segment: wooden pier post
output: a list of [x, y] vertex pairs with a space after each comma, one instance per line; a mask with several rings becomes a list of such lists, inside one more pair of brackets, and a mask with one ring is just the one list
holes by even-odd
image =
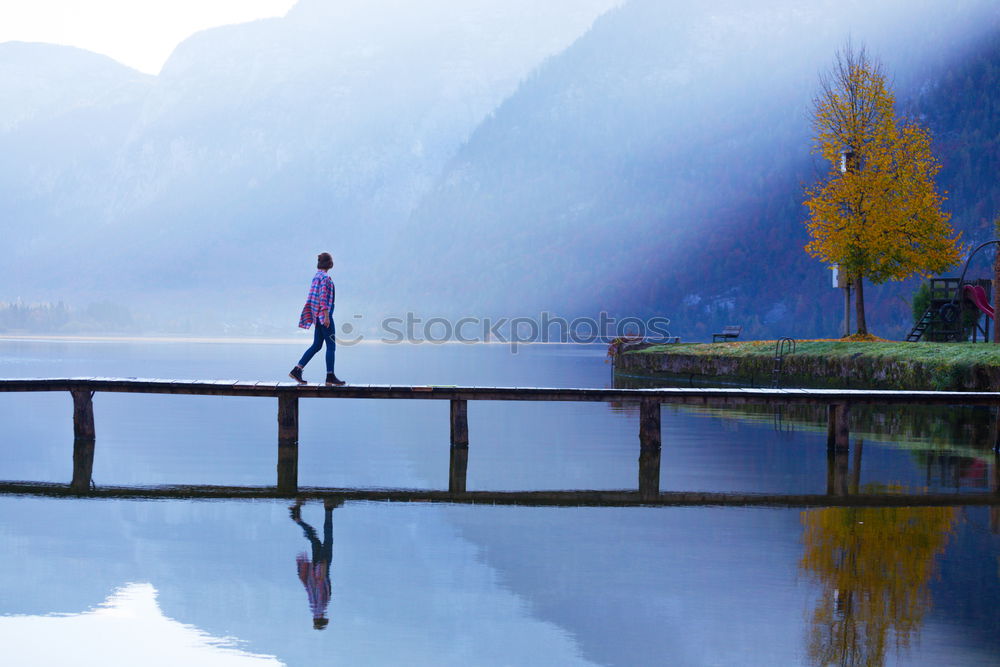
[[640, 444], [642, 449], [651, 449], [660, 450], [661, 446], [661, 408], [660, 401], [656, 399], [643, 399], [640, 404], [640, 415], [639, 434]]
[[640, 498], [644, 500], [656, 499], [660, 492], [660, 478], [661, 448], [645, 447], [640, 449], [639, 464], [639, 490]]
[[861, 488], [860, 484], [861, 478], [861, 464], [864, 444], [862, 439], [856, 439], [855, 444], [854, 459], [852, 473], [852, 479], [851, 486], [853, 490], [853, 493], [859, 493]]
[[95, 443], [95, 430], [93, 408], [93, 392], [89, 390], [70, 390], [73, 401], [74, 446], [73, 451], [73, 465], [72, 478], [70, 486], [72, 491], [82, 493], [89, 491], [92, 478]]
[[829, 453], [835, 446], [837, 417], [834, 404], [830, 404], [828, 407], [828, 420], [827, 443], [827, 449]]
[[828, 406], [828, 431], [827, 446], [829, 451], [835, 449], [848, 451], [850, 447], [849, 440], [850, 434], [848, 421], [849, 413], [849, 405], [845, 403], [836, 403]]
[[991, 491], [996, 494], [1000, 494], [1000, 452], [994, 452], [993, 467], [992, 467], [990, 484], [991, 486]]
[[72, 480], [70, 486], [71, 490], [77, 493], [85, 493], [90, 490], [92, 478], [95, 443], [95, 438], [74, 438]]
[[280, 492], [296, 493], [298, 489], [297, 479], [298, 467], [298, 396], [282, 394], [278, 398], [278, 450], [277, 473], [277, 487]]
[[73, 399], [74, 407], [73, 419], [74, 425], [74, 438], [95, 439], [95, 432], [93, 408], [93, 398], [94, 392], [87, 390], [72, 390], [71, 393]]
[[[849, 405], [845, 403], [837, 403], [828, 405], [827, 463], [827, 493], [833, 495], [847, 495], [849, 491], [849, 472], [850, 434], [848, 421], [849, 411]], [[860, 458], [857, 465], [860, 466]]]
[[449, 493], [465, 493], [466, 487], [469, 447], [467, 400], [463, 399], [450, 399], [450, 440]]
[[654, 399], [643, 399], [640, 404], [639, 433], [640, 445], [639, 468], [639, 493], [641, 498], [645, 500], [652, 499], [659, 495], [661, 448], [661, 405], [659, 401]]
[[827, 448], [827, 495], [846, 496], [849, 492], [849, 451], [846, 449], [834, 448]]
[[994, 437], [993, 448], [994, 452], [1000, 452], [1000, 405], [997, 408], [995, 424]]
[[449, 484], [448, 489], [450, 493], [465, 493], [467, 488], [466, 485], [469, 449], [468, 446], [454, 445], [450, 449]]
[[469, 443], [467, 405], [467, 400], [461, 399], [450, 399], [450, 433], [452, 447], [461, 446], [467, 447]]

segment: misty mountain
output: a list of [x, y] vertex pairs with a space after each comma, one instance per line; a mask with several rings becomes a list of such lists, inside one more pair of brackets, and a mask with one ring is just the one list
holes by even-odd
[[[70, 47], [14, 42], [0, 44], [0, 165], [0, 200], [2, 204], [4, 241], [3, 264], [7, 266], [21, 258], [45, 264], [48, 271], [54, 261], [71, 262], [59, 240], [50, 236], [52, 222], [82, 207], [100, 207], [105, 201], [106, 184], [112, 176], [112, 157], [127, 139], [128, 131], [152, 85], [153, 78], [130, 69], [106, 57]], [[18, 296], [22, 281], [14, 272], [1, 270], [3, 275], [3, 299]], [[83, 222], [69, 217], [65, 224], [71, 228]]]
[[[49, 200], [25, 204], [16, 226], [27, 235], [3, 253], [3, 297], [73, 301], [110, 294], [126, 300], [137, 282], [149, 283], [148, 297], [174, 294], [175, 308], [215, 310], [220, 299], [245, 315], [272, 302], [293, 312], [318, 250], [332, 250], [344, 272], [342, 293], [369, 296], [381, 265], [385, 238], [391, 237], [448, 159], [482, 119], [499, 104], [540, 61], [566, 47], [616, 0], [561, 0], [539, 4], [521, 0], [499, 3], [492, 0], [413, 2], [395, 0], [301, 1], [283, 18], [206, 30], [180, 44], [156, 78], [143, 77], [135, 97], [101, 115], [98, 107], [88, 111], [116, 132], [100, 139], [100, 150], [72, 157], [66, 136], [97, 137], [76, 117], [74, 91], [83, 96], [110, 87], [107, 61], [79, 51], [77, 62], [52, 65], [59, 47], [24, 45], [32, 51], [10, 52], [0, 82], [0, 96], [18, 96], [18, 82], [58, 89], [73, 75], [79, 80], [62, 95], [23, 105], [17, 125], [5, 121], [0, 140], [30, 153], [39, 137], [29, 133], [32, 119], [51, 118], [38, 132], [58, 155], [38, 157], [42, 165], [30, 177], [43, 182], [55, 181], [64, 160], [80, 178], [99, 181], [82, 195], [64, 186], [49, 191]], [[0, 187], [15, 193], [24, 187], [15, 172]], [[122, 82], [142, 76], [117, 66]], [[45, 260], [59, 254], [65, 262], [55, 271]], [[15, 160], [5, 160], [8, 170], [21, 171]], [[16, 202], [6, 196], [0, 203], [6, 208]]]
[[[666, 315], [674, 321], [672, 333], [698, 339], [727, 323], [745, 323], [750, 334], [835, 335], [840, 321], [842, 294], [830, 288], [829, 271], [806, 255], [802, 185], [813, 181], [823, 168], [810, 153], [809, 108], [822, 72], [849, 35], [884, 60], [902, 97], [934, 89], [940, 77], [998, 24], [996, 7], [983, 3], [963, 3], [959, 12], [946, 3], [880, 2], [876, 12], [866, 3], [715, 3], [711, 10], [677, 7], [652, 0], [635, 0], [599, 18], [591, 31], [558, 57], [547, 62], [474, 133], [412, 216], [408, 244], [422, 231], [417, 257], [436, 256], [434, 273], [413, 286], [412, 301], [427, 304], [444, 301], [473, 312], [491, 308], [531, 315], [546, 309], [568, 314]], [[867, 291], [879, 327], [890, 327], [887, 317], [910, 311], [891, 287]], [[431, 240], [448, 233], [449, 247], [434, 248]], [[965, 229], [967, 220], [956, 214], [956, 224]], [[979, 152], [974, 142], [964, 149]]]
[[[0, 251], [0, 301], [118, 302], [143, 313], [152, 328], [169, 329], [188, 318], [195, 328], [293, 326], [316, 252], [334, 253], [340, 317], [412, 311], [428, 316], [501, 315], [663, 315], [673, 319], [672, 333], [698, 340], [722, 324], [743, 323], [748, 335], [834, 335], [843, 310], [826, 268], [804, 254], [802, 190], [823, 168], [810, 152], [809, 109], [819, 76], [848, 37], [868, 46], [893, 76], [902, 111], [920, 116], [933, 129], [955, 223], [971, 241], [986, 234], [999, 198], [991, 170], [995, 161], [995, 80], [989, 40], [999, 32], [998, 8], [988, 0], [765, 2], [670, 3], [653, 0], [561, 0], [549, 3], [439, 0], [434, 2], [301, 0], [285, 17], [202, 31], [179, 45], [157, 77], [147, 77], [94, 54], [50, 45], [0, 44], [0, 206], [6, 243]], [[913, 283], [866, 290], [877, 333], [900, 333]]]

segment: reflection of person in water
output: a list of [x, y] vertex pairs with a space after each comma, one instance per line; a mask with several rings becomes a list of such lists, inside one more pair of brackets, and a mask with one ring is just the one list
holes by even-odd
[[320, 541], [314, 528], [301, 519], [301, 500], [290, 508], [290, 516], [303, 530], [312, 547], [312, 558], [311, 563], [306, 553], [300, 553], [296, 558], [298, 575], [306, 590], [313, 617], [313, 627], [318, 630], [325, 628], [329, 621], [325, 616], [331, 593], [331, 586], [329, 569], [332, 557], [332, 511], [336, 504], [328, 499], [324, 504], [325, 515], [323, 542]]

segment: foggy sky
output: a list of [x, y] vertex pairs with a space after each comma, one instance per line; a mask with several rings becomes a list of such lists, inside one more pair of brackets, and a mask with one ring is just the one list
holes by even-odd
[[0, 301], [64, 301], [77, 309], [108, 299], [164, 327], [183, 320], [281, 324], [295, 318], [316, 252], [329, 249], [337, 259], [338, 309], [363, 314], [411, 309], [446, 314], [509, 313], [516, 308], [571, 313], [640, 306], [648, 281], [669, 282], [670, 275], [643, 276], [631, 302], [591, 287], [619, 283], [639, 266], [692, 249], [690, 243], [724, 222], [719, 207], [735, 210], [750, 193], [757, 170], [808, 159], [807, 116], [817, 76], [849, 36], [883, 59], [900, 87], [916, 87], [944, 62], [956, 61], [997, 16], [996, 6], [987, 0], [847, 2], [676, 3], [604, 0], [547, 2], [348, 0], [338, 3], [302, 0], [283, 17], [202, 31], [181, 42], [156, 78], [142, 75], [82, 51], [40, 45], [0, 44], [0, 147], [8, 158], [0, 166], [0, 203], [7, 246], [0, 254]]

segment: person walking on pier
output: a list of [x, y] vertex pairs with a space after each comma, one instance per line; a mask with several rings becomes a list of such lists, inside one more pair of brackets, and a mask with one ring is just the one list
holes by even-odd
[[324, 252], [317, 256], [317, 271], [313, 278], [308, 296], [300, 316], [299, 327], [305, 329], [315, 324], [313, 344], [307, 349], [296, 366], [289, 373], [290, 377], [301, 384], [305, 384], [302, 374], [304, 367], [321, 348], [326, 344], [326, 385], [342, 386], [346, 383], [337, 377], [334, 370], [336, 344], [334, 323], [332, 317], [335, 298], [335, 286], [332, 279], [328, 274], [334, 263], [331, 254]]

